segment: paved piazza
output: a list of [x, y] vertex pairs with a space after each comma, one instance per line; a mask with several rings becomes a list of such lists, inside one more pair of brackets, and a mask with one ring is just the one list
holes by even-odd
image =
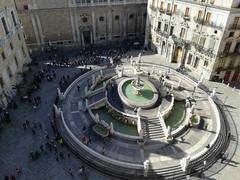
[[[113, 67], [105, 67], [92, 66], [92, 71], [80, 72], [84, 67], [51, 67], [51, 71], [55, 71], [57, 77], [50, 82], [44, 80], [41, 84], [41, 89], [34, 94], [41, 97], [41, 103], [36, 109], [16, 96], [16, 101], [18, 105], [17, 109], [10, 108], [11, 122], [7, 124], [3, 124], [1, 129], [0, 172], [2, 178], [16, 174], [16, 168], [20, 167], [22, 172], [16, 179], [55, 179], [59, 180], [66, 179], [83, 179], [80, 170], [84, 165], [88, 179], [116, 179], [120, 178], [133, 179], [186, 179], [190, 173], [190, 179], [225, 179], [230, 177], [234, 178], [239, 165], [238, 133], [237, 128], [239, 124], [239, 91], [223, 84], [203, 81], [199, 83], [186, 76], [175, 71], [173, 66], [169, 68], [164, 66], [165, 62], [160, 56], [144, 54], [139, 64], [141, 72], [139, 78], [150, 82], [157, 88], [158, 99], [151, 107], [145, 108], [131, 107], [119, 98], [118, 85], [126, 78], [138, 79], [136, 72], [139, 58], [137, 52], [131, 63], [123, 59], [123, 64]], [[56, 90], [63, 75], [68, 76], [74, 81], [70, 81], [65, 90]], [[32, 160], [30, 153], [39, 149], [40, 154], [39, 158]], [[60, 136], [56, 137], [50, 122], [54, 122]], [[53, 148], [50, 152], [47, 148], [46, 142], [53, 142]], [[30, 123], [30, 128], [24, 129], [23, 125], [27, 119]], [[42, 62], [36, 69], [47, 66]], [[41, 152], [41, 145], [45, 146]], [[55, 100], [57, 94], [59, 101]], [[192, 78], [195, 74], [190, 74]]]

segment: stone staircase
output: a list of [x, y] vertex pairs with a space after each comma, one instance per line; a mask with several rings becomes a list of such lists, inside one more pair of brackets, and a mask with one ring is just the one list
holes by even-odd
[[143, 132], [144, 139], [149, 140], [155, 140], [160, 139], [165, 137], [164, 133], [163, 128], [158, 118], [153, 118], [149, 119], [141, 119], [141, 125]]

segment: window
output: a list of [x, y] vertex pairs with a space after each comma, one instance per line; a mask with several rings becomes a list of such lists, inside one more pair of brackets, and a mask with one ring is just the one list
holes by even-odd
[[19, 32], [18, 35], [18, 39], [21, 40], [21, 36]]
[[240, 17], [235, 17], [234, 20], [232, 27], [233, 29], [237, 28], [239, 21]]
[[215, 46], [216, 42], [217, 41], [213, 38], [210, 38], [209, 45], [209, 49], [212, 49], [213, 50]]
[[197, 20], [201, 20], [202, 18], [202, 13], [203, 13], [200, 9], [198, 12]]
[[171, 4], [169, 2], [167, 5], [167, 12], [170, 13], [171, 11]]
[[195, 43], [198, 43], [199, 35], [200, 34], [194, 33], [192, 37], [192, 41]]
[[82, 20], [85, 24], [86, 23], [88, 22], [88, 18], [87, 17], [83, 17]]
[[130, 14], [129, 19], [133, 19], [134, 18], [134, 14]]
[[204, 63], [204, 67], [207, 67], [208, 65], [209, 64], [207, 60], [205, 60]]
[[175, 14], [177, 14], [177, 5], [174, 5], [173, 12]]
[[206, 39], [206, 37], [201, 37], [199, 43], [200, 46], [204, 47]]
[[3, 51], [1, 54], [2, 59], [5, 60], [6, 58], [5, 53]]
[[224, 49], [224, 53], [229, 53], [232, 43], [233, 42], [227, 42]]
[[[26, 57], [26, 55], [23, 45], [22, 47], [22, 52], [24, 57]], [[60, 42], [60, 44], [61, 44], [61, 43]], [[62, 42], [62, 44], [63, 44], [63, 43]]]
[[206, 17], [205, 22], [210, 23], [211, 19], [211, 13], [209, 12], [208, 11]]
[[164, 9], [164, 3], [165, 2], [161, 1], [160, 10], [163, 11]]
[[9, 31], [4, 17], [1, 18], [1, 19], [4, 30], [6, 35], [10, 32]]
[[234, 32], [230, 32], [229, 35], [229, 37], [234, 37]]
[[235, 47], [234, 53], [235, 52], [236, 53], [240, 53], [240, 42], [238, 42]]
[[11, 50], [15, 49], [13, 47], [13, 45], [10, 41], [10, 46]]
[[99, 16], [99, 21], [102, 22], [104, 21], [104, 17], [102, 15], [100, 18]]
[[215, 0], [210, 0], [210, 4], [214, 4]]
[[115, 20], [119, 20], [120, 19], [119, 15], [116, 15], [115, 18]]
[[189, 53], [187, 64], [191, 64], [192, 58], [193, 57], [192, 54]]
[[196, 57], [194, 64], [194, 68], [198, 68], [199, 62], [200, 61], [199, 57]]
[[165, 24], [164, 27], [164, 31], [167, 32], [168, 30], [168, 24]]
[[171, 26], [170, 31], [170, 36], [174, 35], [173, 34], [174, 26]]
[[158, 29], [160, 32], [161, 28], [161, 22], [158, 22], [157, 30]]
[[186, 29], [185, 28], [181, 28], [180, 37], [181, 38], [183, 39], [185, 37]]
[[185, 17], [189, 17], [189, 13], [190, 9], [189, 7], [186, 7], [185, 11], [185, 15], [184, 13]]
[[12, 74], [10, 69], [8, 65], [7, 70], [9, 77], [12, 77]]
[[19, 65], [17, 60], [16, 55], [14, 58], [14, 59], [17, 67]]
[[14, 12], [12, 11], [11, 10], [12, 21], [13, 19], [14, 26], [18, 25], [17, 24]]
[[23, 5], [23, 9], [25, 10], [28, 10], [28, 5]]

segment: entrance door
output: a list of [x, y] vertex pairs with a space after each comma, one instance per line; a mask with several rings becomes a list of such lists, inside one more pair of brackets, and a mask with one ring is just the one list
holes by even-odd
[[240, 74], [240, 71], [235, 71], [234, 76], [233, 74], [232, 82], [233, 82], [237, 81]]
[[91, 44], [91, 40], [90, 31], [83, 31], [83, 36], [84, 44], [87, 45]]
[[187, 64], [191, 64], [192, 58], [192, 54], [189, 54]]
[[194, 63], [194, 68], [198, 68], [199, 62], [200, 60], [197, 56]]
[[165, 51], [165, 41], [162, 42], [162, 47], [161, 54], [164, 55]]
[[176, 58], [178, 63], [180, 63], [182, 61], [183, 51], [181, 47], [178, 47], [176, 50]]
[[231, 74], [231, 71], [227, 71], [225, 74], [224, 79], [224, 81], [228, 82]]

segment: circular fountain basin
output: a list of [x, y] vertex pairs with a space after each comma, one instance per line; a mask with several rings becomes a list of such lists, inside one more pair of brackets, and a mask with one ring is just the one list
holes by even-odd
[[139, 108], [137, 107], [144, 108], [149, 108], [153, 106], [157, 102], [158, 98], [158, 94], [157, 90], [153, 84], [149, 81], [145, 79], [141, 79], [141, 81], [143, 84], [144, 85], [142, 89], [141, 88], [141, 93], [139, 94], [136, 93], [136, 89], [132, 86], [132, 82], [136, 80], [133, 78], [126, 78], [119, 83], [118, 88], [118, 92], [121, 99], [124, 104], [133, 108]]

